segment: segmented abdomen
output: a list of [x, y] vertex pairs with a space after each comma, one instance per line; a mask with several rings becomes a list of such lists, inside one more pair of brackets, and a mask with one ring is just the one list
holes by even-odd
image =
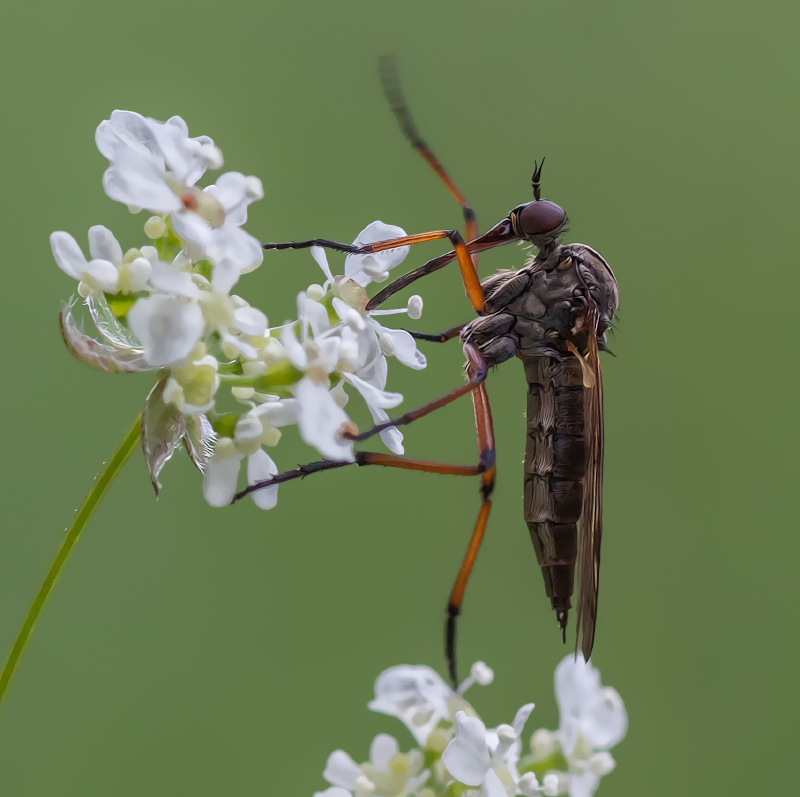
[[584, 434], [584, 392], [581, 368], [575, 356], [563, 361], [553, 357], [531, 357], [523, 359], [528, 385], [527, 414], [527, 437], [525, 463], [524, 515], [544, 578], [546, 592], [556, 612], [561, 628], [565, 627], [573, 587], [578, 538], [577, 523], [580, 517], [583, 495], [583, 480], [586, 470], [586, 440]]

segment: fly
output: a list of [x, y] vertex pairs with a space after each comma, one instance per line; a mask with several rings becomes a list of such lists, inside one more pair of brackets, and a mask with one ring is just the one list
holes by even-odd
[[[456, 621], [461, 611], [465, 589], [487, 527], [496, 475], [496, 444], [485, 381], [490, 368], [517, 356], [523, 362], [527, 385], [527, 435], [524, 466], [524, 515], [551, 604], [564, 640], [575, 583], [577, 587], [576, 647], [588, 661], [593, 649], [597, 616], [602, 518], [603, 442], [603, 389], [599, 355], [619, 304], [617, 280], [604, 258], [588, 245], [559, 243], [568, 218], [561, 206], [541, 197], [542, 164], [536, 163], [532, 179], [533, 201], [517, 205], [509, 214], [480, 236], [475, 214], [442, 165], [419, 134], [402, 93], [393, 57], [380, 58], [380, 74], [384, 92], [406, 138], [430, 165], [464, 211], [466, 242], [456, 230], [439, 230], [358, 246], [322, 239], [264, 244], [264, 249], [298, 249], [318, 246], [360, 255], [447, 238], [454, 248], [395, 280], [370, 300], [365, 308], [372, 311], [398, 291], [456, 260], [464, 286], [477, 318], [439, 334], [411, 333], [415, 338], [439, 343], [459, 337], [466, 357], [466, 382], [435, 401], [362, 432], [345, 435], [356, 442], [365, 440], [385, 429], [413, 422], [470, 392], [480, 452], [478, 465], [450, 465], [373, 452], [357, 451], [354, 463], [325, 460], [305, 465], [246, 488], [237, 498], [262, 487], [353, 464], [402, 468], [434, 473], [480, 477], [481, 506], [466, 553], [448, 601], [445, 626], [445, 652], [450, 679], [456, 686]], [[513, 242], [531, 243], [537, 251], [520, 269], [502, 271], [481, 281], [477, 271], [478, 253]]]

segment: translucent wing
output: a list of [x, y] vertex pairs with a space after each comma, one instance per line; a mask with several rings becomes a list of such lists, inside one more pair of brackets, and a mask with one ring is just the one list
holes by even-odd
[[585, 379], [587, 466], [579, 533], [577, 572], [578, 587], [576, 653], [579, 645], [585, 660], [589, 660], [593, 647], [597, 614], [601, 539], [602, 535], [602, 499], [604, 443], [603, 390], [597, 333], [597, 310], [589, 312], [588, 323], [588, 353], [586, 359], [587, 370], [591, 371], [594, 379]]

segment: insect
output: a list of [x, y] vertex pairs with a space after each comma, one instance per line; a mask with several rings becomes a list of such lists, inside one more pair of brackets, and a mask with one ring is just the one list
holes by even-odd
[[[380, 59], [381, 80], [387, 98], [406, 138], [430, 165], [464, 211], [466, 240], [455, 230], [439, 230], [358, 246], [322, 239], [264, 244], [265, 249], [297, 249], [318, 246], [360, 255], [447, 238], [454, 248], [393, 281], [368, 302], [367, 310], [374, 309], [398, 291], [456, 260], [466, 292], [478, 318], [438, 334], [411, 333], [415, 338], [439, 343], [459, 337], [467, 360], [466, 382], [433, 402], [358, 434], [347, 435], [360, 442], [389, 427], [409, 424], [470, 392], [480, 452], [478, 465], [450, 465], [370, 452], [357, 452], [355, 462], [317, 461], [250, 487], [236, 498], [258, 488], [352, 464], [402, 468], [442, 474], [481, 476], [481, 509], [448, 602], [445, 629], [445, 652], [450, 678], [456, 686], [456, 621], [461, 611], [465, 589], [487, 526], [496, 474], [493, 423], [485, 382], [489, 369], [514, 357], [522, 359], [528, 385], [526, 450], [524, 464], [524, 516], [564, 642], [576, 574], [578, 587], [576, 646], [588, 661], [593, 647], [597, 614], [602, 526], [603, 432], [603, 391], [599, 355], [620, 300], [616, 278], [604, 258], [586, 244], [561, 244], [558, 239], [567, 225], [567, 215], [559, 205], [541, 197], [542, 164], [536, 163], [532, 181], [534, 200], [516, 206], [508, 215], [480, 236], [474, 212], [442, 165], [419, 134], [403, 96], [393, 57]], [[528, 242], [537, 252], [518, 270], [503, 271], [480, 281], [477, 272], [478, 253], [513, 242]]]

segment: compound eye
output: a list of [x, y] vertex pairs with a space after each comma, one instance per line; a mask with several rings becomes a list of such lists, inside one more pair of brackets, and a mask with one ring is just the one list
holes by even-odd
[[566, 223], [566, 215], [563, 209], [553, 202], [543, 199], [528, 203], [519, 214], [519, 228], [527, 237], [537, 237], [554, 233]]

